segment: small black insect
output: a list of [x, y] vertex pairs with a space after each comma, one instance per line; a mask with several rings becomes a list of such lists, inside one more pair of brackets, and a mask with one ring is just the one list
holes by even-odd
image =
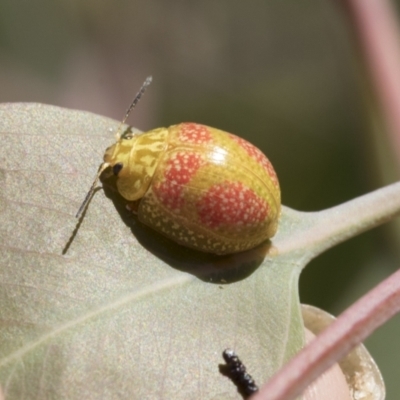
[[227, 370], [224, 374], [230, 377], [231, 380], [235, 383], [237, 387], [239, 392], [246, 398], [258, 391], [259, 389], [252, 377], [246, 372], [246, 369], [243, 363], [232, 349], [227, 349], [223, 351], [222, 355], [227, 365]]

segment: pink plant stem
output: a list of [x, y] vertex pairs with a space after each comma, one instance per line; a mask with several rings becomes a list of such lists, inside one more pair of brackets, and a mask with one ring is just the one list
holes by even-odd
[[372, 333], [376, 329], [400, 311], [400, 269], [365, 295], [345, 311], [325, 330], [318, 336], [263, 386], [258, 393], [250, 399], [254, 400], [289, 400], [294, 399], [302, 393], [308, 385]]
[[[394, 315], [400, 311], [400, 271], [398, 271], [376, 287], [349, 308], [328, 328], [317, 337], [310, 345], [305, 348], [252, 397], [253, 400], [292, 400], [301, 394], [309, 384], [380, 326]], [[360, 44], [377, 96], [380, 102], [397, 157], [400, 161], [400, 45], [399, 41], [400, 33], [398, 29], [394, 11], [390, 2], [386, 0], [342, 0]]]
[[400, 39], [400, 34], [396, 18], [396, 12], [389, 0], [342, 0], [349, 17], [352, 26], [358, 39], [374, 88], [382, 109], [397, 159], [400, 160]]

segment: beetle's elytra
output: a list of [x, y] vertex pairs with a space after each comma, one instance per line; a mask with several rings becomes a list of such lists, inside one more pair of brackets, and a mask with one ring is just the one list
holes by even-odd
[[273, 236], [277, 229], [280, 212], [280, 190], [277, 176], [270, 162], [260, 150], [245, 140], [217, 129], [194, 123], [183, 123], [167, 128], [158, 128], [142, 134], [122, 136], [115, 144], [106, 150], [104, 158], [104, 167], [111, 167], [117, 178], [117, 190], [128, 201], [140, 200], [138, 208], [138, 217], [140, 221], [182, 245], [205, 252], [220, 254], [234, 253], [250, 249]]

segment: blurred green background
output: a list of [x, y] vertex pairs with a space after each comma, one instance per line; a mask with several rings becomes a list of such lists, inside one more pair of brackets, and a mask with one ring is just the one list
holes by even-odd
[[[199, 2], [176, 0], [18, 0], [0, 0], [0, 102], [40, 102], [90, 111], [120, 120], [133, 96], [146, 76], [152, 74], [155, 81], [128, 122], [142, 130], [188, 121], [211, 125], [249, 139], [266, 153], [273, 163], [280, 178], [284, 205], [306, 211], [325, 209], [399, 179], [399, 168], [373, 106], [372, 93], [346, 16], [336, 1], [277, 1], [206, 0]], [[332, 249], [311, 263], [301, 276], [301, 302], [316, 305], [336, 315], [399, 266], [399, 228], [393, 222]], [[368, 339], [367, 345], [382, 371], [387, 385], [389, 400], [399, 399], [400, 320], [398, 316]]]

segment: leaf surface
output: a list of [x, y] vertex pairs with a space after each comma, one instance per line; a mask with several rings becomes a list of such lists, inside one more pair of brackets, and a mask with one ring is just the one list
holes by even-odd
[[104, 190], [97, 190], [83, 218], [78, 222], [75, 215], [96, 173], [106, 148], [113, 143], [113, 134], [119, 123], [98, 115], [37, 104], [5, 104], [0, 107], [0, 360], [0, 382], [7, 399], [79, 398], [92, 399], [124, 398], [225, 399], [241, 398], [232, 382], [220, 373], [221, 353], [227, 346], [235, 349], [256, 381], [261, 384], [303, 346], [303, 329], [298, 296], [298, 275], [309, 260], [320, 252], [359, 231], [382, 222], [398, 211], [396, 201], [391, 212], [363, 222], [351, 231], [346, 227], [327, 232], [321, 228], [328, 220], [351, 211], [352, 204], [320, 213], [302, 213], [284, 207], [278, 233], [272, 241], [248, 252], [227, 256], [213, 256], [183, 248], [142, 225], [127, 212], [111, 184], [104, 183]]

